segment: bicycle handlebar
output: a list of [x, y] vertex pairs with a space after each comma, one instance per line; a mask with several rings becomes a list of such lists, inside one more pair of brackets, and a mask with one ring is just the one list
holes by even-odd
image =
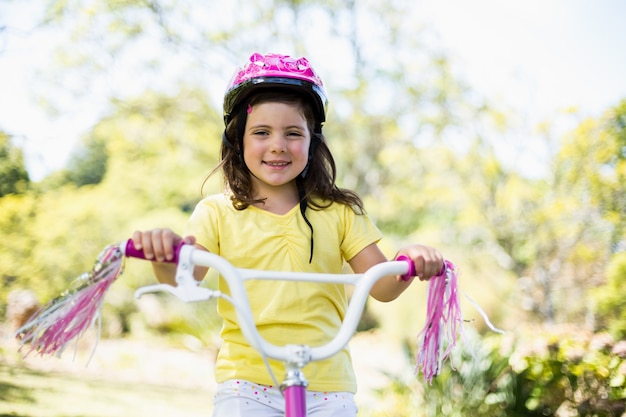
[[[157, 284], [139, 288], [135, 293], [136, 299], [149, 292], [167, 292], [186, 302], [205, 301], [219, 296], [232, 303], [236, 310], [237, 318], [243, 333], [250, 344], [261, 353], [273, 359], [304, 364], [328, 358], [337, 353], [346, 346], [355, 331], [371, 289], [376, 282], [384, 276], [393, 275], [405, 276], [414, 268], [410, 259], [390, 261], [375, 265], [363, 274], [336, 274], [270, 271], [237, 268], [221, 256], [202, 250], [197, 249], [191, 245], [181, 245], [176, 250], [177, 256], [176, 287], [168, 284]], [[244, 280], [257, 279], [351, 284], [355, 286], [353, 294], [348, 306], [344, 320], [338, 332], [332, 340], [324, 345], [314, 347], [294, 344], [279, 346], [270, 343], [261, 336], [256, 327], [245, 287]], [[214, 269], [226, 280], [231, 293], [230, 297], [218, 291], [199, 286], [193, 275], [195, 265]], [[120, 248], [126, 256], [145, 259], [141, 251], [136, 251], [130, 241], [121, 245]]]
[[[129, 238], [126, 242], [120, 243], [119, 247], [123, 254], [127, 257], [131, 257], [145, 260], [147, 259], [143, 251], [143, 250], [136, 249], [133, 240]], [[163, 261], [169, 263], [178, 263], [179, 255], [184, 244], [185, 243], [181, 241], [174, 249], [174, 256], [171, 260]]]

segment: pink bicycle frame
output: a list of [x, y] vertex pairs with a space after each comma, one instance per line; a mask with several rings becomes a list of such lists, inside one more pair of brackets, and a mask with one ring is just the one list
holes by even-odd
[[308, 384], [303, 374], [300, 370], [297, 365], [294, 368], [293, 364], [287, 364], [287, 368], [285, 378], [281, 386], [281, 390], [283, 391], [285, 400], [285, 417], [306, 417], [306, 390]]

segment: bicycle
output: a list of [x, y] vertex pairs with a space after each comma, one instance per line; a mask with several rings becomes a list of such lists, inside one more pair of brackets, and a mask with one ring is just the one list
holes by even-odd
[[[177, 264], [175, 286], [160, 283], [146, 286], [136, 289], [135, 298], [154, 292], [166, 292], [185, 302], [199, 302], [221, 297], [234, 306], [239, 324], [246, 339], [261, 355], [276, 386], [280, 387], [285, 399], [285, 417], [306, 417], [306, 394], [307, 382], [303, 369], [308, 363], [332, 357], [347, 345], [355, 331], [372, 287], [381, 278], [388, 275], [398, 275], [408, 280], [415, 273], [414, 265], [409, 258], [403, 257], [376, 265], [361, 274], [335, 274], [269, 271], [237, 268], [219, 255], [197, 249], [193, 246], [180, 244], [176, 249], [173, 261]], [[264, 339], [257, 330], [244, 282], [251, 279], [341, 283], [353, 285], [354, 289], [342, 325], [333, 339], [321, 346], [293, 344], [277, 346]], [[97, 320], [104, 295], [110, 284], [122, 273], [124, 257], [145, 259], [143, 252], [135, 249], [132, 240], [110, 246], [100, 254], [92, 271], [81, 275], [78, 286], [51, 301], [16, 332], [22, 344], [31, 343], [31, 351], [36, 350], [41, 354], [60, 354], [70, 340], [81, 337], [84, 331]], [[428, 316], [426, 325], [420, 334], [423, 338], [422, 350], [418, 359], [418, 366], [422, 365], [426, 381], [439, 373], [442, 362], [455, 344], [457, 328], [461, 321], [454, 265], [445, 260], [444, 267], [437, 277], [429, 282]], [[196, 265], [215, 269], [227, 282], [231, 295], [202, 286], [192, 275]], [[270, 368], [268, 358], [285, 362], [285, 375], [280, 385]], [[447, 351], [443, 351], [444, 344], [442, 339], [445, 335], [448, 339]]]
[[[387, 262], [376, 265], [363, 274], [333, 274], [267, 271], [237, 268], [218, 255], [196, 249], [192, 246], [184, 245], [177, 252], [176, 287], [166, 284], [155, 284], [140, 288], [135, 293], [136, 299], [150, 292], [167, 292], [185, 302], [205, 301], [214, 298], [222, 298], [234, 305], [242, 332], [250, 344], [261, 354], [272, 377], [283, 393], [285, 400], [285, 417], [306, 417], [306, 388], [308, 384], [303, 369], [309, 362], [321, 360], [331, 357], [346, 346], [355, 332], [371, 289], [375, 282], [387, 275], [398, 275], [405, 276], [411, 271], [412, 262], [407, 259]], [[325, 345], [312, 347], [307, 345], [293, 344], [278, 346], [267, 341], [259, 333], [256, 327], [244, 283], [244, 281], [252, 279], [340, 283], [354, 285], [354, 291], [348, 306], [344, 320], [337, 335]], [[199, 286], [193, 275], [195, 265], [214, 269], [227, 281], [231, 295], [229, 296], [219, 291]], [[279, 385], [266, 362], [268, 357], [285, 363], [285, 376]], [[126, 256], [143, 257], [142, 253], [134, 250], [130, 244], [125, 250]]]

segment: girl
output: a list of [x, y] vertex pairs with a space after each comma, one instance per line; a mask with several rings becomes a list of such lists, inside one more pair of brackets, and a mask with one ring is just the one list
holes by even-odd
[[[133, 234], [134, 245], [152, 260], [157, 280], [174, 285], [174, 265], [162, 262], [172, 259], [174, 247], [181, 241], [218, 254], [240, 268], [333, 273], [341, 273], [345, 260], [356, 274], [387, 260], [376, 243], [383, 237], [365, 213], [361, 199], [352, 191], [339, 188], [335, 183], [336, 172], [335, 163], [322, 132], [327, 106], [326, 94], [322, 83], [305, 58], [296, 59], [276, 54], [255, 54], [234, 76], [224, 97], [225, 130], [222, 138], [221, 163], [213, 172], [222, 170], [226, 193], [207, 197], [199, 203], [190, 218], [185, 238], [168, 229], [157, 229]], [[270, 281], [246, 282], [257, 326], [263, 337], [277, 345], [296, 343], [318, 346], [334, 337], [345, 314], [347, 303], [344, 285]], [[283, 416], [284, 408], [280, 391], [274, 386], [260, 355], [245, 340], [237, 323], [233, 307], [228, 302], [218, 301], [218, 311], [223, 320], [222, 337], [223, 343], [216, 361], [216, 379], [219, 385], [215, 398], [214, 416]], [[308, 392], [307, 405], [310, 416], [355, 416], [357, 411], [354, 399], [356, 384], [348, 348], [331, 358], [307, 365]], [[417, 277], [427, 281], [442, 269], [443, 257], [436, 249], [413, 244], [398, 251], [414, 260]], [[411, 284], [396, 276], [382, 278], [372, 289], [370, 294], [379, 301], [392, 301]], [[283, 364], [270, 360], [275, 375], [284, 375]], [[200, 280], [206, 274], [206, 270], [195, 270], [195, 277]], [[220, 280], [220, 290], [227, 291], [226, 284]]]

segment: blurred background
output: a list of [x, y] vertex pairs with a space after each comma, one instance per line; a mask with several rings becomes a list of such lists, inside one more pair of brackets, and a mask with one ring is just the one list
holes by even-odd
[[[359, 383], [360, 416], [622, 416], [626, 408], [626, 107], [625, 3], [615, 0], [498, 1], [494, 0], [337, 1], [49, 0], [0, 0], [0, 354], [0, 416], [209, 416], [214, 386], [212, 367], [220, 326], [212, 304], [185, 305], [164, 296], [133, 300], [134, 289], [153, 282], [149, 265], [132, 259], [106, 296], [99, 344], [96, 328], [60, 358], [21, 357], [12, 334], [31, 310], [63, 292], [77, 276], [90, 269], [104, 246], [127, 239], [135, 229], [167, 226], [179, 231], [201, 196], [221, 191], [219, 176], [202, 183], [217, 162], [222, 129], [221, 103], [225, 87], [235, 69], [254, 52], [276, 52], [307, 57], [326, 83], [330, 104], [325, 133], [338, 165], [340, 186], [356, 190], [365, 200], [368, 212], [385, 234], [382, 246], [390, 257], [406, 241], [436, 246], [459, 267], [465, 329], [450, 363], [430, 386], [414, 371], [419, 332], [424, 325], [426, 286], [415, 284], [393, 304], [370, 302], [352, 346]], [[492, 332], [465, 295], [481, 306], [504, 335]]]

